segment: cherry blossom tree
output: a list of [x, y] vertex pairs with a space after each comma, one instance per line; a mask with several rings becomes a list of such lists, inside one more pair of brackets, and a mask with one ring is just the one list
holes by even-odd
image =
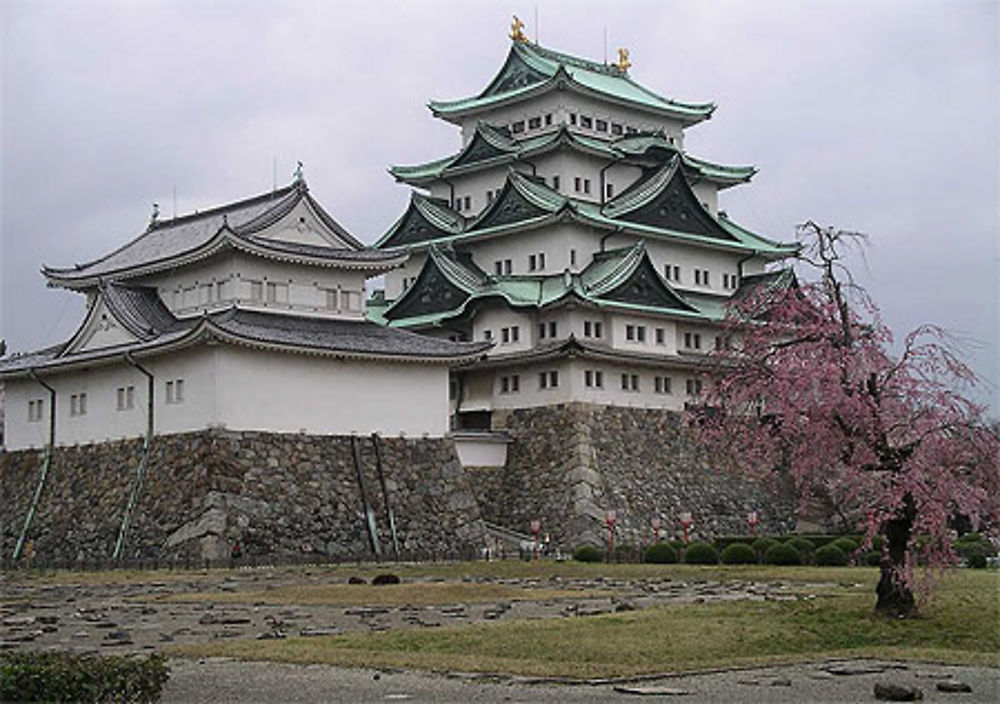
[[868, 546], [878, 534], [884, 539], [875, 613], [904, 618], [917, 612], [917, 586], [930, 588], [930, 572], [917, 584], [914, 567], [918, 559], [939, 568], [956, 562], [949, 523], [962, 515], [983, 531], [1000, 536], [1000, 439], [969, 395], [978, 378], [956, 353], [956, 345], [942, 329], [927, 325], [908, 334], [894, 354], [892, 336], [871, 299], [854, 283], [843, 257], [864, 236], [810, 223], [798, 227], [802, 268], [817, 273], [817, 281], [800, 284], [790, 273], [763, 277], [730, 305], [725, 339], [733, 341], [716, 351], [704, 405], [693, 411], [700, 437], [722, 456], [745, 471], [785, 474], [793, 481], [804, 502], [818, 489], [843, 505], [859, 507]]

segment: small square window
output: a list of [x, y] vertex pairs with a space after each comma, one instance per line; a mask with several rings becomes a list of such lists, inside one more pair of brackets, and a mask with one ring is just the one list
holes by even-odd
[[656, 344], [660, 345], [665, 344], [665, 328], [656, 328], [655, 335], [656, 340]]
[[602, 338], [602, 323], [598, 321], [594, 321], [594, 338]]
[[628, 126], [625, 131], [629, 134], [635, 134], [638, 132], [637, 128], [630, 126]]
[[635, 325], [626, 325], [626, 341], [635, 341]]
[[623, 131], [622, 125], [617, 123], [611, 123], [611, 131], [612, 135], [622, 135]]
[[493, 333], [492, 330], [488, 329], [483, 331], [483, 339], [486, 341], [492, 341], [493, 337]]
[[646, 326], [636, 326], [636, 338], [638, 342], [645, 342], [646, 336]]
[[511, 129], [514, 134], [519, 134], [524, 132], [525, 128], [525, 123], [524, 120], [512, 123]]
[[552, 125], [553, 121], [553, 114], [549, 113], [545, 115], [545, 125], [548, 126]]
[[569, 121], [570, 125], [574, 125], [574, 127], [577, 123], [577, 115], [574, 113], [570, 113], [569, 116]]
[[557, 325], [556, 321], [551, 321], [547, 324], [549, 329], [548, 332], [550, 338], [555, 338], [557, 335]]
[[595, 129], [600, 132], [607, 132], [608, 124], [606, 120], [597, 119], [595, 122]]
[[549, 386], [553, 388], [558, 387], [558, 371], [553, 370], [548, 373], [549, 375]]
[[529, 119], [528, 124], [529, 129], [537, 129], [541, 127], [541, 117], [534, 117]]
[[501, 339], [502, 343], [510, 343], [510, 329], [506, 327], [501, 329]]
[[591, 117], [580, 115], [580, 126], [587, 129], [591, 129], [593, 125], [593, 121]]
[[606, 197], [610, 199], [614, 197], [614, 185], [610, 183], [606, 183]]

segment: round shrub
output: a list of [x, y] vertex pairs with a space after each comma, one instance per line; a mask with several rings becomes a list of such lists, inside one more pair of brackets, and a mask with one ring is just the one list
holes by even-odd
[[659, 543], [648, 546], [644, 552], [643, 558], [645, 563], [662, 564], [672, 564], [677, 562], [678, 557], [677, 552], [670, 544], [664, 543]]
[[825, 566], [843, 566], [847, 565], [848, 559], [844, 551], [834, 544], [828, 544], [817, 549], [814, 555], [814, 561], [816, 565]]
[[573, 554], [573, 559], [577, 561], [588, 563], [595, 563], [603, 561], [604, 554], [601, 550], [591, 545], [582, 545], [575, 550]]
[[880, 551], [872, 551], [865, 553], [861, 559], [861, 562], [866, 565], [872, 567], [880, 567], [882, 555]]
[[858, 541], [850, 537], [845, 536], [837, 539], [831, 544], [837, 547], [849, 556], [858, 549], [859, 545]]
[[687, 545], [683, 540], [673, 540], [668, 543], [676, 551], [679, 553], [685, 549]]
[[718, 553], [712, 545], [707, 542], [692, 542], [687, 548], [685, 554], [685, 562], [689, 564], [718, 564]]
[[764, 559], [765, 563], [775, 565], [797, 565], [801, 564], [801, 558], [799, 553], [793, 546], [788, 543], [776, 543], [766, 551]]
[[794, 536], [785, 542], [796, 550], [801, 555], [810, 554], [814, 552], [816, 548], [815, 544], [810, 540], [806, 538], [798, 536]]
[[978, 569], [985, 569], [988, 563], [986, 551], [975, 544], [964, 556], [968, 567]]
[[752, 547], [745, 543], [732, 543], [725, 548], [721, 554], [721, 561], [725, 564], [753, 564], [757, 562], [757, 558], [756, 553]]
[[771, 546], [777, 544], [777, 541], [768, 537], [760, 537], [753, 542], [752, 546], [756, 553], [763, 556]]

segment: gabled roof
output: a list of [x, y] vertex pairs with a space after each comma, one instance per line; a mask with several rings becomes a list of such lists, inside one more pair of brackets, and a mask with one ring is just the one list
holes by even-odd
[[[385, 270], [405, 260], [403, 252], [369, 250], [346, 231], [312, 198], [304, 181], [299, 179], [289, 186], [278, 190], [204, 211], [163, 221], [154, 220], [143, 233], [122, 247], [94, 261], [65, 268], [43, 267], [43, 273], [52, 285], [78, 289], [91, 287], [103, 280], [125, 279], [175, 267], [214, 253], [224, 246], [230, 246], [257, 254], [318, 265]], [[327, 247], [286, 242], [259, 236], [261, 232], [288, 215], [302, 200], [343, 245]]]
[[375, 244], [375, 248], [397, 247], [460, 234], [465, 229], [466, 221], [464, 217], [452, 209], [444, 199], [434, 198], [412, 191], [410, 203], [403, 214]]
[[486, 88], [476, 96], [455, 101], [430, 101], [429, 106], [435, 115], [453, 121], [503, 105], [535, 97], [540, 94], [562, 88], [628, 107], [677, 119], [684, 124], [694, 124], [710, 117], [715, 108], [713, 103], [685, 103], [665, 98], [633, 81], [626, 70], [622, 70], [615, 65], [603, 64], [547, 49], [535, 43], [514, 41], [503, 66]]
[[394, 326], [422, 326], [436, 324], [461, 316], [475, 300], [498, 299], [515, 308], [542, 308], [573, 300], [599, 307], [609, 307], [685, 317], [704, 318], [703, 313], [672, 288], [656, 271], [649, 258], [642, 241], [634, 245], [598, 254], [588, 267], [578, 274], [567, 272], [546, 276], [490, 275], [461, 261], [456, 252], [432, 247], [417, 280], [397, 300], [379, 312], [379, 317]]
[[[453, 231], [445, 232], [442, 228], [418, 227], [405, 241], [397, 235], [408, 220], [410, 209], [375, 246], [380, 247], [406, 244], [415, 249], [422, 249], [432, 245], [455, 245], [545, 226], [563, 219], [579, 222], [599, 230], [614, 230], [644, 238], [659, 238], [752, 253], [774, 258], [788, 256], [797, 252], [797, 245], [778, 243], [755, 234], [733, 223], [723, 213], [717, 218], [704, 209], [686, 181], [679, 157], [675, 156], [668, 166], [655, 170], [605, 205], [567, 197], [549, 187], [540, 179], [509, 169], [506, 183], [497, 198], [476, 218], [467, 220], [440, 204], [441, 210], [455, 217]], [[414, 195], [414, 202], [423, 197]]]
[[112, 285], [102, 288], [100, 296], [117, 320], [136, 334], [137, 339], [129, 343], [77, 352], [73, 344], [77, 334], [67, 342], [36, 352], [16, 355], [0, 360], [0, 377], [22, 375], [33, 369], [38, 371], [66, 369], [102, 362], [111, 362], [122, 359], [126, 353], [141, 356], [160, 354], [211, 339], [277, 351], [396, 361], [421, 361], [451, 363], [470, 360], [483, 353], [490, 347], [489, 343], [458, 343], [385, 327], [365, 320], [348, 320], [332, 318], [315, 318], [271, 312], [261, 312], [233, 307], [196, 318], [176, 319], [162, 304], [152, 289]]
[[483, 144], [490, 143], [487, 135], [491, 133], [503, 135], [506, 131], [480, 121], [473, 137], [463, 150], [451, 156], [423, 164], [390, 167], [389, 172], [399, 181], [418, 186], [427, 186], [440, 179], [522, 161], [559, 149], [568, 149], [611, 159], [620, 159], [635, 163], [657, 165], [669, 162], [673, 156], [680, 154], [683, 168], [689, 177], [711, 181], [723, 189], [750, 180], [757, 171], [753, 166], [722, 165], [682, 153], [662, 130], [625, 135], [609, 141], [577, 133], [562, 125], [546, 133], [520, 141], [511, 139], [502, 146], [486, 148]]

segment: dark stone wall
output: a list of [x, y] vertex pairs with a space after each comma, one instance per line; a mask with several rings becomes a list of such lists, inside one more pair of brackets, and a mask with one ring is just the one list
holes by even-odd
[[759, 532], [785, 532], [793, 528], [796, 501], [789, 489], [774, 482], [764, 483], [718, 470], [710, 455], [691, 438], [678, 412], [574, 403], [562, 405], [494, 413], [494, 428], [508, 431], [515, 439], [509, 450], [507, 465], [481, 484], [478, 494], [484, 519], [523, 532], [531, 519], [540, 519], [553, 540], [569, 549], [585, 542], [604, 544], [608, 533], [604, 521], [608, 508], [617, 511], [616, 541], [645, 545], [652, 540], [651, 518], [660, 516], [667, 531], [679, 533], [678, 514], [688, 510], [694, 519], [693, 535], [703, 537], [747, 533], [746, 515], [752, 510], [759, 512]]
[[[365, 510], [355, 468], [351, 437], [245, 432], [209, 431], [156, 437], [152, 443], [141, 494], [132, 516], [126, 557], [149, 559], [191, 558], [225, 559], [236, 539], [249, 554], [283, 557], [306, 553], [343, 558], [372, 555]], [[477, 503], [449, 439], [379, 438], [385, 487], [383, 494], [372, 438], [358, 437], [357, 446], [368, 501], [382, 554], [393, 554], [386, 500], [394, 513], [400, 550], [411, 554], [442, 555], [482, 543], [482, 525]], [[113, 551], [141, 455], [141, 439], [57, 448], [28, 538], [38, 559], [62, 561], [108, 559]], [[0, 545], [5, 559], [11, 556], [37, 484], [43, 456], [38, 450], [0, 455], [0, 483], [3, 493]]]

